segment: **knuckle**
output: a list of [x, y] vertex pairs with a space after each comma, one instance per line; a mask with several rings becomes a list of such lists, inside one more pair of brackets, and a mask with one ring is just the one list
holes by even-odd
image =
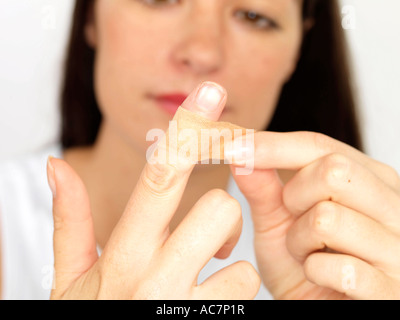
[[58, 214], [54, 214], [53, 216], [54, 226], [53, 224], [54, 232], [58, 232], [58, 231], [62, 230], [65, 224], [65, 222], [62, 216]]
[[204, 196], [207, 203], [211, 211], [218, 212], [218, 218], [226, 223], [230, 222], [234, 225], [239, 222], [242, 218], [242, 213], [240, 203], [236, 199], [231, 196], [225, 191], [221, 189], [212, 189]]
[[[140, 273], [142, 270], [142, 266], [148, 265], [149, 261], [149, 257], [144, 254], [145, 250], [141, 248], [133, 251], [132, 247], [128, 246], [122, 245], [122, 243], [113, 243], [110, 247], [106, 248], [102, 253], [99, 260], [102, 273], [107, 278], [123, 278], [130, 274], [132, 266], [135, 268], [137, 273]], [[133, 254], [135, 258], [133, 264], [132, 260]]]
[[206, 194], [209, 198], [210, 204], [214, 207], [222, 207], [222, 208], [227, 210], [228, 211], [241, 211], [239, 202], [225, 191], [221, 189], [213, 189]]
[[351, 161], [343, 155], [334, 153], [329, 155], [324, 158], [321, 167], [320, 175], [323, 182], [329, 189], [334, 190], [342, 183], [348, 180], [351, 169]]
[[397, 192], [400, 192], [400, 177], [398, 172], [397, 171], [397, 170], [390, 166], [385, 165], [385, 169], [387, 173], [386, 173], [389, 180], [391, 184]]
[[154, 164], [145, 166], [144, 173], [141, 177], [142, 182], [147, 191], [153, 194], [157, 195], [161, 195], [166, 193], [173, 188], [174, 185], [176, 184], [179, 177], [179, 173], [177, 169], [171, 165], [165, 164]]
[[214, 202], [212, 203], [217, 204], [224, 199], [229, 197], [229, 195], [225, 190], [221, 189], [213, 189], [209, 191], [208, 191], [206, 195], [206, 196], [210, 198], [207, 200]]
[[102, 262], [99, 264], [101, 272], [102, 278], [106, 280], [114, 279], [116, 276], [121, 277], [125, 276], [124, 275], [124, 271], [122, 269], [123, 264], [124, 266], [124, 261], [121, 261], [124, 259], [118, 259], [114, 253], [106, 252], [102, 255], [100, 262]]
[[161, 275], [159, 275], [153, 279], [152, 277], [141, 282], [139, 286], [132, 293], [131, 300], [161, 300], [166, 298], [166, 290], [171, 297], [173, 293], [171, 287], [168, 280]]
[[310, 136], [311, 134], [311, 139], [313, 142], [315, 147], [319, 150], [325, 151], [330, 150], [332, 149], [333, 139], [330, 137], [324, 134], [315, 132], [309, 132]]
[[325, 235], [334, 233], [338, 228], [338, 217], [337, 206], [332, 202], [328, 201], [324, 201], [317, 204], [314, 208], [310, 217], [311, 230], [315, 233], [319, 235]]
[[241, 220], [242, 216], [241, 207], [238, 201], [235, 199], [231, 197], [230, 198], [226, 200], [224, 204], [228, 214], [235, 222]]
[[239, 202], [234, 198], [224, 191], [224, 196], [220, 197], [219, 208], [223, 210], [220, 211], [226, 212], [229, 217], [234, 218], [232, 219], [236, 221], [240, 219], [241, 219], [241, 207]]

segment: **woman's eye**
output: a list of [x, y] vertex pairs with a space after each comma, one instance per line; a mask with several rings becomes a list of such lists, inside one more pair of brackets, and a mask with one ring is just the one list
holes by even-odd
[[277, 23], [271, 19], [265, 16], [254, 11], [250, 11], [240, 10], [235, 12], [234, 16], [238, 19], [245, 22], [246, 23], [257, 29], [266, 30], [273, 29], [277, 29], [278, 27]]
[[177, 4], [182, 0], [137, 0], [140, 2], [144, 3], [145, 5], [152, 6], [164, 6]]

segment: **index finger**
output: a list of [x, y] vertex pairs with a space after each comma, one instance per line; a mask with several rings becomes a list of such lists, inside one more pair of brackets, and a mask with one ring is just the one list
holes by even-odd
[[[382, 180], [398, 193], [400, 189], [398, 176], [394, 169], [369, 157], [360, 151], [344, 143], [322, 134], [311, 132], [290, 132], [286, 133], [268, 132], [265, 131], [261, 132], [256, 132], [254, 136], [254, 169], [277, 169], [298, 170], [312, 163], [318, 159], [333, 153], [338, 153], [346, 156], [364, 166], [377, 175]], [[233, 161], [238, 161], [239, 166], [241, 158], [235, 157]]]
[[[137, 184], [129, 200], [123, 215], [115, 228], [109, 241], [110, 245], [114, 243], [122, 244], [126, 249], [137, 247], [138, 241], [141, 243], [157, 243], [155, 240], [163, 238], [168, 230], [169, 224], [179, 204], [187, 183], [189, 177], [195, 165], [194, 163], [184, 162], [185, 159], [176, 163], [148, 161], [144, 168]], [[223, 87], [211, 82], [206, 82], [202, 84], [191, 93], [182, 105], [183, 108], [212, 121], [218, 120], [225, 106], [227, 93]], [[168, 153], [169, 149], [165, 138], [160, 140], [158, 144], [156, 150], [164, 150]]]

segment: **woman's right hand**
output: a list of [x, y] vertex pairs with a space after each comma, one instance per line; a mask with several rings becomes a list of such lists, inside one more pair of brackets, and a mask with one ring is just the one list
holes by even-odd
[[[199, 200], [171, 235], [169, 231], [169, 224], [179, 203], [193, 166], [174, 166], [166, 164], [151, 164], [147, 163], [120, 220], [114, 229], [100, 257], [97, 253], [95, 236], [88, 195], [82, 181], [74, 171], [64, 160], [49, 158], [48, 169], [49, 184], [53, 187], [54, 246], [55, 272], [54, 283], [51, 298], [57, 299], [253, 299], [257, 293], [260, 285], [260, 279], [254, 268], [247, 262], [238, 262], [217, 272], [201, 284], [197, 285], [197, 276], [206, 263], [215, 255], [226, 256], [231, 250], [239, 237], [241, 226], [241, 212], [239, 203], [222, 190], [211, 190]], [[226, 99], [226, 91], [210, 82], [206, 85], [219, 88], [222, 100], [213, 107], [208, 101], [208, 110], [202, 108], [197, 99], [199, 88], [192, 92], [182, 107], [216, 121], [223, 110]]]

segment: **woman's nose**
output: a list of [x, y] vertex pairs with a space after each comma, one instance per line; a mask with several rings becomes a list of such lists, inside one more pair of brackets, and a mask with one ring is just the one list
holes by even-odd
[[186, 24], [182, 27], [181, 31], [172, 53], [172, 59], [177, 68], [187, 72], [192, 72], [199, 76], [216, 72], [221, 67], [224, 60], [224, 38], [222, 32], [223, 29], [221, 19], [216, 14], [198, 13], [192, 15], [186, 20]]

